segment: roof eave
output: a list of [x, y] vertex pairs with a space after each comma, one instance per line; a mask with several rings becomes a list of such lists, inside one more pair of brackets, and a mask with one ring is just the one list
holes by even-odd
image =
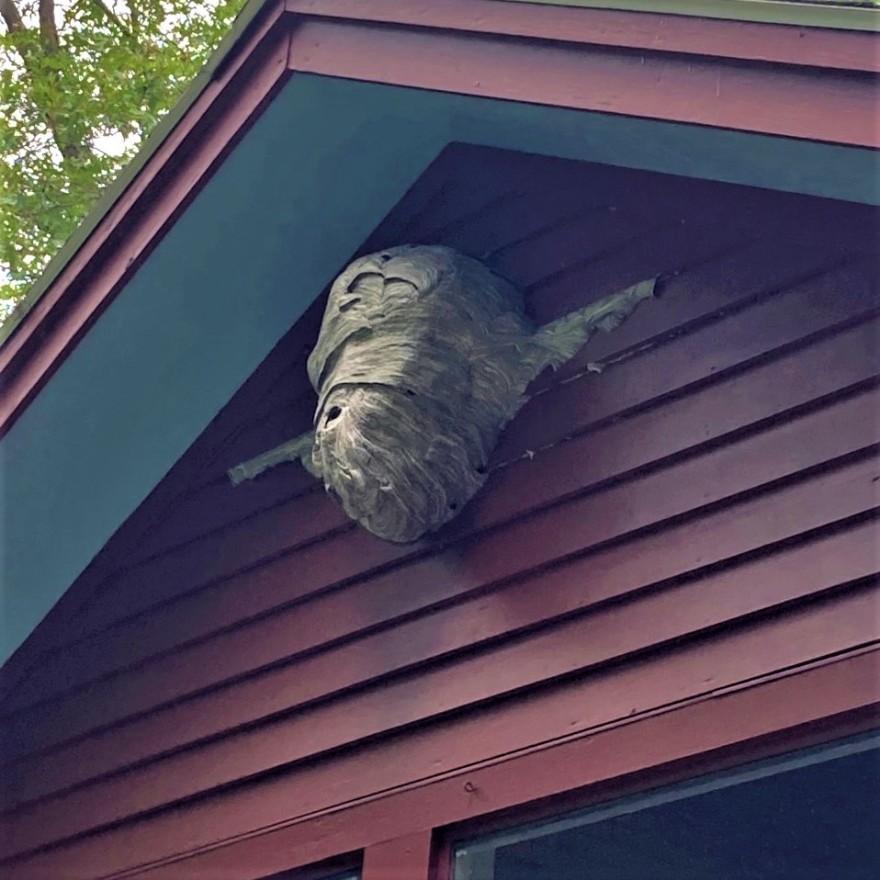
[[208, 86], [220, 77], [230, 62], [234, 61], [244, 39], [251, 31], [251, 27], [265, 6], [272, 5], [266, 0], [249, 0], [237, 16], [230, 31], [223, 39], [206, 63], [185, 90], [175, 105], [159, 122], [143, 143], [137, 153], [106, 188], [88, 213], [54, 256], [17, 306], [9, 320], [0, 327], [0, 346], [14, 335], [36, 303], [132, 183], [156, 152], [184, 118]]
[[672, 15], [816, 28], [848, 30], [877, 31], [880, 17], [876, 3], [871, 0], [805, 0], [798, 2], [791, 0], [725, 0], [724, 4], [713, 0], [604, 0], [506, 0], [510, 2], [534, 3], [547, 5], [653, 13], [657, 12]]
[[[7, 381], [0, 404], [0, 436], [6, 430], [136, 268], [202, 182], [190, 181], [174, 212], [149, 231], [149, 241], [131, 249], [122, 273], [116, 272], [112, 289], [96, 295], [92, 278], [108, 264], [122, 258], [117, 238], [132, 235], [131, 215], [154, 212], [155, 193], [174, 178], [174, 160], [184, 151], [198, 148], [205, 129], [204, 119], [237, 112], [235, 96], [244, 94], [253, 112], [236, 126], [223, 125], [227, 142], [218, 149], [217, 160], [254, 118], [262, 104], [295, 66], [282, 44], [295, 25], [320, 20], [363, 27], [390, 26], [432, 31], [443, 30], [638, 51], [703, 56], [753, 63], [876, 72], [878, 65], [874, 35], [856, 31], [806, 31], [801, 28], [673, 15], [651, 11], [623, 11], [596, 7], [604, 4], [549, 5], [493, 0], [445, 0], [427, 5], [400, 3], [394, 0], [251, 0], [204, 70], [44, 272], [27, 297], [16, 319], [8, 324], [0, 353], [0, 371]], [[273, 55], [268, 85], [255, 102], [252, 69], [244, 76], [241, 69], [258, 56]], [[35, 374], [23, 383], [19, 375], [24, 369]], [[92, 304], [83, 303], [85, 286]], [[201, 178], [208, 179], [211, 168], [206, 166]], [[113, 248], [103, 248], [112, 235]], [[347, 76], [343, 69], [329, 75]], [[770, 0], [740, 0], [762, 4]]]

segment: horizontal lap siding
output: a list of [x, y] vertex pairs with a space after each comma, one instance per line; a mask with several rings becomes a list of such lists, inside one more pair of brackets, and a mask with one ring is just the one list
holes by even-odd
[[[122, 674], [99, 681], [61, 700], [43, 703], [12, 721], [8, 730], [58, 739], [148, 708], [251, 670], [255, 670], [364, 628], [436, 603], [461, 592], [498, 581], [688, 513], [695, 506], [711, 504], [793, 474], [877, 442], [876, 393], [869, 389], [854, 399], [766, 430], [758, 439], [748, 435], [738, 441], [630, 478], [636, 480], [596, 491], [501, 530], [377, 574], [343, 591], [309, 593], [297, 604], [155, 658]], [[300, 579], [321, 583], [358, 565], [359, 556], [345, 553], [353, 542], [368, 548], [374, 541], [358, 532], [346, 532], [286, 559], [262, 567], [257, 573], [223, 583], [228, 592], [256, 577], [252, 594], [241, 590], [225, 599], [219, 594], [203, 604], [197, 596], [176, 610], [185, 619], [192, 607], [194, 630], [225, 621], [232, 606], [245, 618], [264, 591], [268, 603], [303, 588]], [[570, 472], [613, 469], [628, 450], [613, 443], [623, 433], [617, 424], [606, 429], [610, 442], [588, 461], [576, 454], [585, 443], [562, 447], [560, 465], [542, 478], [543, 467], [520, 482], [499, 480], [499, 503], [535, 486], [535, 494], [570, 487]], [[813, 528], [814, 519], [838, 510], [832, 500], [823, 505], [819, 496], [813, 508], [793, 513], [796, 528]], [[847, 495], [834, 518], [863, 511], [858, 495]], [[811, 498], [822, 480], [794, 484], [789, 493]], [[510, 546], [513, 538], [527, 539], [534, 533], [547, 537]], [[123, 633], [123, 638], [138, 643], [136, 628]], [[352, 628], [345, 623], [354, 613], [357, 624]], [[814, 434], [816, 440], [805, 445], [802, 438]], [[316, 558], [310, 566], [303, 565], [307, 556]], [[173, 628], [173, 612], [165, 624]], [[152, 625], [152, 616], [138, 625]], [[874, 502], [869, 490], [864, 503]]]
[[[559, 448], [558, 454], [534, 463], [496, 471], [484, 500], [478, 502], [446, 533], [448, 537], [503, 522], [523, 511], [524, 501], [531, 509], [694, 448], [695, 430], [704, 443], [812, 401], [824, 391], [834, 391], [871, 377], [864, 370], [877, 327], [870, 322], [846, 328], [788, 355], [670, 401], [667, 405], [640, 411], [623, 420], [605, 423]], [[321, 583], [292, 583], [280, 590], [270, 578], [266, 599], [262, 599], [261, 576], [246, 593], [236, 593], [235, 585], [251, 577], [249, 572], [235, 576], [237, 570], [263, 562], [265, 572], [297, 567], [303, 578], [302, 557], [321, 556], [327, 548], [314, 541], [318, 536], [335, 543], [351, 541], [345, 534], [351, 528], [334, 501], [316, 489], [140, 566], [135, 582], [146, 590], [154, 580], [166, 584], [180, 581], [192, 586], [219, 584], [160, 607], [150, 617], [138, 616], [47, 660], [39, 672], [49, 686], [60, 689], [84, 667], [94, 674], [108, 671], [191, 638], [202, 637], [299, 596]], [[514, 424], [511, 433], [520, 440], [502, 443], [501, 454], [516, 459], [524, 445], [536, 451], [573, 431], [581, 429], [575, 383], [534, 401], [542, 420]], [[622, 364], [596, 379], [592, 373], [584, 379], [598, 391], [588, 402], [590, 417], [603, 416], [603, 405], [615, 413], [630, 390], [634, 407], [645, 397], [645, 382], [637, 387]], [[363, 543], [377, 547], [379, 561], [413, 555], [411, 551], [391, 548], [364, 536]], [[738, 326], [737, 334], [751, 337], [737, 345], [738, 352], [762, 337]], [[685, 356], [679, 370], [670, 370], [668, 375], [684, 375], [694, 362]], [[769, 379], [776, 381], [772, 395], [755, 393]], [[724, 355], [718, 335], [714, 334], [716, 360]], [[205, 610], [206, 593], [219, 601]], [[352, 558], [348, 568], [362, 564], [359, 558]], [[349, 569], [334, 571], [343, 578]]]
[[[175, 749], [183, 740], [208, 739], [240, 726], [309, 704], [322, 697], [381, 680], [408, 667], [517, 629], [524, 629], [645, 588], [654, 588], [678, 574], [687, 561], [657, 558], [655, 538], [607, 550], [507, 586], [504, 601], [524, 606], [520, 613], [490, 616], [493, 596], [480, 593], [433, 613], [400, 622], [390, 629], [378, 631], [255, 677], [171, 706], [44, 755], [36, 766], [30, 766], [27, 778], [18, 777], [23, 792], [34, 797]], [[878, 535], [875, 521], [855, 519], [827, 538], [807, 536], [803, 545], [774, 544], [758, 562], [741, 569], [735, 564], [726, 575], [729, 582], [756, 571], [763, 576], [791, 571], [791, 579], [824, 577], [826, 564], [839, 566], [838, 576], [847, 582], [871, 574]], [[712, 559], [709, 542], [717, 533], [700, 534], [685, 528], [662, 533], [673, 548], [688, 540], [692, 559]], [[545, 599], [539, 606], [526, 604], [541, 583]], [[230, 708], [228, 688], [235, 689], [236, 706]], [[595, 585], [587, 596], [582, 588], [585, 581]], [[317, 639], [328, 632], [326, 624], [313, 635]], [[812, 590], [806, 583], [797, 585], [805, 594]], [[847, 560], [845, 567], [838, 561], [838, 554]], [[484, 615], [475, 623], [474, 614]]]
[[[526, 288], [531, 313], [541, 322], [647, 276], [661, 275], [660, 293], [616, 332], [598, 337], [568, 365], [535, 381], [533, 398], [504, 434], [486, 488], [459, 518], [435, 536], [401, 548], [354, 528], [299, 466], [289, 465], [233, 490], [224, 479], [224, 469], [309, 426], [312, 401], [303, 366], [321, 312], [318, 305], [287, 337], [71, 590], [69, 624], [55, 620], [27, 675], [4, 702], [4, 849], [23, 877], [63, 864], [71, 877], [114, 871], [413, 781], [722, 686], [860, 647], [876, 638], [874, 577], [877, 573], [878, 303], [871, 250], [874, 218], [861, 207], [708, 183], [455, 146], [444, 153], [365, 245], [365, 251], [405, 240], [447, 243], [483, 258]], [[588, 360], [606, 365], [601, 375], [587, 370]]]
[[837, 602], [795, 612], [782, 619], [722, 634], [711, 640], [611, 669], [544, 689], [528, 698], [518, 698], [361, 746], [296, 770], [220, 792], [192, 803], [182, 804], [14, 862], [14, 877], [64, 877], [68, 880], [99, 876], [235, 837], [246, 831], [318, 815], [331, 805], [346, 804], [536, 743], [610, 725], [769, 673], [773, 669], [801, 666], [827, 649], [829, 627], [836, 633], [835, 644], [842, 650], [864, 643], [878, 596], [868, 595], [855, 602]]

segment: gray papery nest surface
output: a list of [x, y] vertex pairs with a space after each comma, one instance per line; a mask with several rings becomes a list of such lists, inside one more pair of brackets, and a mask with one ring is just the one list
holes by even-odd
[[478, 261], [445, 247], [403, 245], [352, 261], [332, 285], [318, 340], [308, 360], [308, 375], [318, 396], [313, 431], [229, 470], [233, 484], [253, 477], [277, 463], [298, 459], [336, 495], [348, 515], [376, 535], [394, 542], [411, 542], [451, 520], [486, 481], [488, 459], [502, 431], [526, 401], [525, 387], [547, 367], [557, 367], [572, 357], [596, 330], [613, 330], [644, 300], [653, 295], [655, 280], [650, 279], [538, 328], [525, 314], [522, 292]]

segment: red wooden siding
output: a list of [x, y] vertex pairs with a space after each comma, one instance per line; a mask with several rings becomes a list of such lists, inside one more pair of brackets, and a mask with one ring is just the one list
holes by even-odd
[[[397, 826], [372, 819], [348, 837], [324, 814], [357, 815], [371, 799], [409, 790], [548, 743], [575, 750], [580, 737], [684, 705], [780, 679], [865, 682], [877, 636], [878, 318], [873, 213], [861, 206], [457, 145], [447, 149], [366, 244], [365, 251], [403, 241], [447, 243], [484, 258], [527, 289], [531, 311], [542, 321], [650, 275], [662, 275], [661, 294], [615, 333], [597, 338], [574, 362], [534, 383], [535, 397], [505, 433], [486, 488], [455, 522], [432, 538], [401, 548], [353, 527], [298, 465], [284, 466], [238, 489], [226, 483], [224, 469], [308, 426], [313, 400], [303, 365], [322, 309], [319, 302], [291, 332], [70, 590], [64, 616], [51, 615], [28, 669], [4, 701], [4, 857], [13, 877], [108, 877], [167, 860], [155, 876], [181, 877], [196, 864], [221, 876], [254, 877], [411, 833], [411, 858], [426, 864], [430, 825]], [[288, 824], [288, 848], [222, 869], [222, 841]], [[864, 708], [860, 690], [847, 684], [822, 711], [832, 714]], [[400, 842], [370, 855], [373, 874], [403, 846]], [[514, 804], [495, 789], [481, 812]], [[438, 814], [440, 824], [464, 819], [460, 806]], [[585, 370], [587, 359], [607, 365], [600, 375]], [[598, 780], [575, 770], [571, 786]], [[553, 792], [553, 773], [535, 797]]]

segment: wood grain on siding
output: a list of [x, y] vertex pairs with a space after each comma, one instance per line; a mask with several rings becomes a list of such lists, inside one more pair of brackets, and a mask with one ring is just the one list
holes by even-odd
[[[313, 404], [302, 366], [320, 314], [320, 303], [296, 326], [72, 588], [67, 625], [55, 619], [17, 687], [4, 702], [3, 858], [22, 876], [102, 876], [364, 798], [557, 737], [612, 724], [630, 715], [862, 648], [876, 639], [878, 384], [878, 303], [872, 242], [876, 219], [860, 207], [716, 184], [459, 146], [449, 147], [364, 246], [366, 250], [399, 240], [445, 242], [484, 258], [528, 289], [529, 307], [542, 322], [648, 275], [662, 275], [661, 294], [616, 333], [600, 337], [571, 365], [536, 380], [533, 399], [504, 435], [487, 487], [451, 526], [413, 546], [391, 546], [354, 527], [296, 465], [285, 466], [238, 490], [225, 483], [225, 468], [308, 425]], [[601, 376], [585, 370], [587, 359], [606, 363]]]

